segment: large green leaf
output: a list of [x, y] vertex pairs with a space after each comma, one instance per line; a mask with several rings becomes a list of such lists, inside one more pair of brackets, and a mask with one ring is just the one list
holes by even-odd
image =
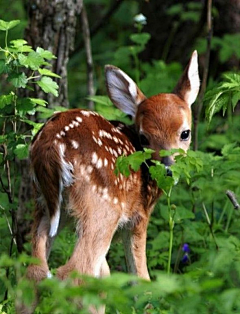
[[38, 47], [36, 50], [37, 53], [43, 58], [49, 60], [56, 59], [56, 55], [55, 57], [50, 51], [46, 50], [45, 50], [42, 48]]
[[13, 20], [9, 22], [3, 21], [5, 20], [0, 20], [0, 30], [5, 31], [9, 30], [9, 29], [13, 28], [20, 23], [20, 20]]
[[12, 104], [14, 98], [14, 94], [11, 94], [7, 95], [1, 95], [0, 98], [0, 109], [3, 109], [4, 107], [9, 105]]
[[57, 97], [58, 95], [58, 88], [59, 88], [56, 82], [55, 82], [49, 77], [43, 76], [40, 81], [37, 82], [37, 83], [45, 93], [51, 93], [55, 96]]
[[38, 69], [39, 73], [42, 75], [54, 77], [59, 78], [60, 78], [62, 77], [58, 75], [47, 69], [40, 69], [42, 68]]
[[29, 148], [28, 144], [18, 144], [15, 149], [14, 152], [16, 156], [20, 159], [24, 159], [28, 157], [29, 149]]
[[10, 42], [11, 46], [11, 51], [12, 49], [16, 52], [24, 53], [25, 52], [32, 52], [33, 50], [31, 46], [27, 45], [27, 41], [26, 41], [22, 39], [17, 39], [19, 40], [13, 40]]
[[34, 50], [27, 55], [20, 54], [18, 57], [20, 64], [24, 66], [33, 70], [38, 70], [41, 65], [45, 64], [45, 62], [43, 58], [37, 53]]
[[8, 81], [12, 83], [16, 88], [22, 88], [20, 87], [24, 88], [26, 87], [28, 80], [27, 82], [27, 77], [25, 73], [18, 73], [15, 72], [11, 73], [8, 77]]

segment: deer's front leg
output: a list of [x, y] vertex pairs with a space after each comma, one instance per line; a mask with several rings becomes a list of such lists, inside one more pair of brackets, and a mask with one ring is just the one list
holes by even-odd
[[135, 274], [144, 279], [150, 280], [150, 278], [147, 267], [146, 252], [146, 244], [147, 230], [148, 220], [142, 219], [135, 224], [133, 228], [127, 227], [122, 230], [122, 237], [124, 248], [126, 259], [127, 267], [129, 272]]

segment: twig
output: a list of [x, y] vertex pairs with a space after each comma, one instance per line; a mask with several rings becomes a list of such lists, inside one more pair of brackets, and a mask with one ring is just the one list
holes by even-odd
[[[93, 70], [93, 63], [91, 45], [90, 33], [88, 19], [86, 10], [84, 5], [83, 3], [81, 14], [81, 20], [83, 35], [84, 42], [86, 54], [87, 62], [87, 78], [88, 84], [87, 82], [88, 90], [88, 95], [93, 97], [94, 93], [94, 89]], [[89, 100], [88, 105], [89, 109], [93, 110], [94, 109], [94, 105], [93, 101]]]
[[240, 206], [238, 202], [234, 193], [235, 192], [233, 192], [229, 190], [228, 191], [227, 189], [226, 194], [233, 205], [236, 210], [240, 209]]
[[203, 74], [200, 92], [199, 95], [197, 102], [194, 107], [194, 132], [193, 149], [196, 150], [198, 149], [198, 128], [200, 117], [202, 111], [204, 94], [206, 89], [208, 76], [210, 58], [211, 42], [213, 30], [212, 27], [212, 0], [208, 0], [207, 7], [207, 33], [208, 31], [207, 38], [207, 47], [204, 66], [203, 70]]

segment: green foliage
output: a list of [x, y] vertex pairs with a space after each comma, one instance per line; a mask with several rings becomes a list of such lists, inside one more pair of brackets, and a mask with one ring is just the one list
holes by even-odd
[[220, 61], [223, 63], [230, 59], [233, 56], [238, 58], [239, 60], [240, 56], [240, 33], [235, 33], [237, 34], [226, 34], [221, 38], [217, 37], [213, 37], [212, 44], [212, 49], [218, 51], [219, 53]]
[[139, 170], [142, 163], [148, 161], [146, 160], [150, 159], [153, 152], [153, 150], [149, 149], [144, 149], [144, 151], [138, 151], [128, 156], [121, 156], [117, 159], [116, 163], [115, 170], [116, 175], [120, 175], [118, 174], [121, 173], [125, 175], [127, 177], [129, 176], [131, 172], [130, 169], [137, 171]]
[[113, 104], [107, 96], [94, 96], [90, 97], [87, 97], [88, 100], [93, 100], [91, 101], [95, 102], [95, 109], [99, 114], [103, 115], [106, 119], [111, 120], [116, 120], [121, 121], [127, 124], [131, 124], [131, 120], [121, 111], [113, 105]]
[[60, 77], [45, 67], [50, 65], [47, 61], [55, 58], [51, 52], [38, 48], [34, 51], [27, 43], [26, 41], [21, 39], [17, 40], [13, 40], [8, 44], [7, 39], [9, 30], [19, 24], [19, 20], [7, 22], [0, 19], [0, 30], [5, 31], [5, 46], [0, 46], [0, 73], [2, 80], [6, 80], [8, 83], [7, 89], [8, 93], [0, 96], [0, 112], [1, 126], [3, 130], [1, 137], [2, 141], [2, 145], [5, 145], [5, 152], [2, 159], [2, 165], [7, 160], [12, 160], [16, 157], [23, 159], [28, 156], [28, 144], [31, 134], [21, 132], [23, 123], [32, 127], [33, 135], [40, 125], [30, 120], [28, 116], [36, 113], [42, 107], [46, 107], [46, 101], [28, 97], [20, 97], [20, 89], [32, 89], [34, 85], [38, 85], [45, 93], [51, 93], [56, 96], [58, 95], [58, 85], [53, 81], [51, 77]]
[[[153, 162], [148, 170], [164, 193], [151, 218], [148, 231], [147, 251], [148, 263], [152, 282], [145, 282], [129, 275], [114, 272], [118, 270], [126, 270], [122, 247], [119, 243], [112, 245], [108, 258], [113, 273], [112, 277], [100, 279], [84, 277], [84, 284], [78, 287], [73, 285], [71, 279], [61, 283], [55, 278], [43, 280], [39, 285], [41, 298], [36, 313], [88, 313], [89, 305], [98, 306], [105, 303], [107, 313], [240, 313], [239, 293], [240, 279], [240, 253], [239, 211], [235, 210], [225, 194], [226, 188], [234, 191], [238, 201], [240, 197], [239, 162], [240, 157], [239, 142], [239, 116], [231, 114], [239, 99], [239, 74], [227, 73], [218, 85], [209, 86], [205, 99], [206, 117], [211, 124], [207, 127], [205, 120], [201, 122], [200, 133], [200, 146], [203, 152], [181, 151], [161, 152], [161, 156], [174, 153], [176, 162], [171, 168], [174, 177], [166, 177], [166, 169], [158, 162]], [[58, 90], [53, 79], [59, 77], [50, 70], [48, 63], [54, 56], [48, 51], [38, 48], [34, 51], [24, 40], [15, 39], [8, 42], [8, 37], [19, 21], [6, 22], [1, 20], [0, 27], [4, 36], [4, 44], [1, 44], [0, 65], [1, 84], [0, 109], [0, 125], [4, 131], [0, 135], [0, 144], [3, 148], [0, 152], [1, 176], [3, 182], [0, 199], [0, 252], [8, 252], [13, 238], [10, 213], [17, 209], [17, 186], [19, 179], [15, 165], [17, 160], [27, 157], [29, 141], [42, 124], [31, 121], [31, 116], [37, 112], [43, 119], [52, 114], [54, 110], [46, 108], [46, 103], [43, 99], [22, 98], [19, 91], [26, 88], [30, 89], [36, 86], [45, 92], [57, 95]], [[138, 3], [125, 2], [122, 7], [119, 15], [111, 17], [119, 29], [123, 26], [123, 32], [115, 31], [116, 41], [107, 33], [101, 32], [93, 41], [94, 60], [99, 62], [96, 66], [96, 72], [101, 72], [99, 63], [112, 63], [122, 68], [139, 83], [142, 90], [148, 95], [171, 91], [180, 75], [182, 69], [179, 63], [166, 64], [162, 59], [144, 63], [139, 61], [139, 55], [145, 48], [149, 40], [149, 34], [144, 33], [141, 23], [134, 21], [136, 32], [130, 35], [129, 16], [135, 16]], [[14, 251], [10, 259], [5, 253], [0, 255], [0, 299], [4, 300], [0, 305], [0, 313], [14, 313], [14, 303], [23, 300], [29, 304], [33, 301], [34, 286], [23, 278], [27, 265], [33, 261], [28, 257], [19, 255]], [[56, 267], [68, 260], [76, 240], [72, 228], [63, 231], [56, 240], [50, 260], [53, 274]], [[233, 55], [239, 59], [239, 35], [226, 35], [221, 38], [213, 38], [213, 49], [218, 50], [223, 63]], [[152, 153], [149, 149], [126, 157], [119, 158], [117, 162], [117, 170], [127, 175], [132, 171], [137, 171], [143, 162], [147, 165]], [[69, 80], [72, 91], [74, 105], [79, 105], [79, 88], [84, 95], [85, 84], [80, 84], [78, 80], [85, 82], [85, 68], [78, 55], [73, 63]], [[175, 5], [167, 12], [173, 16], [178, 27], [187, 20], [198, 21], [200, 15], [198, 3], [189, 2], [183, 6]], [[129, 119], [114, 107], [107, 97], [97, 96], [92, 98], [96, 105], [96, 110], [109, 119], [117, 119], [130, 124]], [[6, 193], [9, 187], [5, 169], [8, 169], [16, 192]], [[96, 88], [101, 91], [103, 83], [100, 78], [96, 84]], [[75, 78], [81, 86], [76, 89], [71, 82]], [[224, 120], [216, 114], [221, 110], [226, 114]], [[183, 251], [184, 244], [188, 244], [189, 252]], [[79, 297], [84, 307], [79, 310]], [[93, 4], [97, 1], [88, 0], [85, 4]], [[3, 299], [7, 288], [9, 298]], [[200, 48], [204, 52], [205, 46], [201, 41]], [[101, 4], [108, 4], [108, 0], [100, 0]], [[112, 41], [105, 42], [108, 36]], [[80, 276], [73, 273], [73, 278]], [[23, 133], [22, 126], [27, 127]]]
[[[20, 164], [19, 160], [28, 158], [28, 150], [30, 141], [35, 133], [38, 131], [43, 123], [36, 123], [31, 117], [37, 112], [41, 112], [41, 108], [45, 108], [47, 103], [45, 100], [28, 97], [23, 97], [23, 89], [31, 90], [36, 86], [45, 93], [51, 93], [56, 96], [58, 95], [58, 86], [52, 78], [60, 78], [50, 70], [49, 60], [55, 58], [52, 53], [41, 48], [37, 48], [35, 52], [24, 39], [16, 39], [8, 42], [9, 31], [18, 25], [21, 21], [16, 20], [8, 22], [0, 20], [0, 31], [5, 33], [4, 43], [0, 42], [0, 71], [1, 85], [0, 108], [0, 126], [1, 130], [0, 137], [0, 225], [1, 234], [0, 250], [4, 252], [8, 252], [12, 259], [3, 254], [1, 255], [0, 268], [0, 295], [2, 300], [7, 291], [9, 295], [15, 294], [14, 287], [16, 280], [20, 280], [20, 269], [23, 263], [30, 261], [26, 257], [22, 256], [16, 261], [13, 259], [16, 258], [15, 246], [16, 242], [15, 238], [16, 232], [16, 212], [18, 205], [18, 192], [20, 176], [20, 169], [16, 166]], [[10, 298], [9, 302], [4, 301], [1, 306], [0, 311], [9, 313], [13, 311], [14, 300]], [[31, 289], [29, 285], [21, 286], [30, 293]]]
[[169, 8], [167, 12], [169, 16], [172, 16], [180, 18], [180, 22], [188, 21], [191, 20], [197, 23], [200, 17], [201, 9], [202, 7], [200, 3], [192, 2], [190, 2], [185, 5], [186, 4], [177, 4], [173, 5]]
[[240, 99], [240, 75], [236, 73], [227, 73], [223, 75], [223, 81], [218, 84], [214, 89], [208, 91], [205, 96], [204, 101], [207, 102], [206, 115], [208, 122], [210, 122], [214, 114], [218, 112], [222, 109], [224, 115], [228, 107], [235, 108], [237, 104]]

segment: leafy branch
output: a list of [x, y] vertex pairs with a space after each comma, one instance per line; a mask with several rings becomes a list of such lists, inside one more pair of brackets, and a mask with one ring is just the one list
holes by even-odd
[[240, 99], [240, 75], [236, 73], [224, 73], [223, 76], [223, 80], [213, 89], [208, 91], [205, 96], [204, 101], [208, 104], [206, 110], [206, 117], [209, 123], [211, 122], [213, 115], [223, 109], [223, 115], [230, 105], [234, 111], [234, 109]]

